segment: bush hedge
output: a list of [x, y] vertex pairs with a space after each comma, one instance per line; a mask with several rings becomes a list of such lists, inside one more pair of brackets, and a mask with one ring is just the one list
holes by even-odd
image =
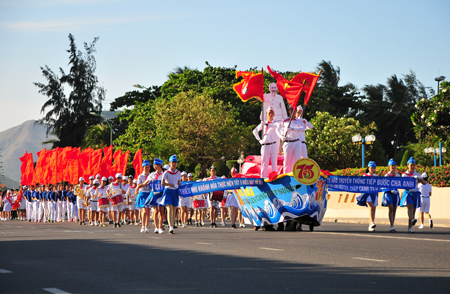
[[[434, 167], [426, 167], [417, 165], [416, 170], [421, 174], [424, 172], [426, 172], [428, 176], [428, 181], [432, 186], [441, 187], [450, 187], [450, 164]], [[362, 176], [366, 172], [366, 168], [356, 168], [352, 169], [350, 168], [338, 170], [331, 173], [335, 175], [354, 176]], [[380, 176], [385, 176], [388, 171], [389, 171], [389, 167], [385, 166], [377, 166], [375, 173]], [[402, 173], [407, 170], [406, 166], [399, 166], [398, 171]]]

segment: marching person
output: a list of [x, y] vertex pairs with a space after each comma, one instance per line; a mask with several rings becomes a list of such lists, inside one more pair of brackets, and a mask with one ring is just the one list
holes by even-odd
[[[150, 167], [150, 161], [144, 160], [142, 165], [143, 167], [143, 173], [138, 176], [137, 180], [137, 184], [136, 189], [134, 194], [139, 193], [137, 197], [135, 207], [141, 210], [140, 217], [142, 225], [140, 232], [143, 233], [149, 233], [148, 227], [150, 214], [150, 207], [146, 207], [146, 202], [150, 195], [151, 189], [147, 184], [147, 180], [150, 174], [151, 165]], [[161, 162], [162, 165], [162, 159]], [[155, 165], [155, 160], [154, 163]]]
[[[211, 224], [210, 227], [212, 228], [216, 228], [217, 226], [215, 222], [217, 217], [217, 213], [221, 202], [222, 201], [224, 192], [222, 191], [215, 191], [217, 192], [213, 192], [209, 193], [209, 197], [210, 215]], [[211, 165], [210, 170], [210, 177], [206, 179], [208, 181], [218, 179], [216, 175], [217, 172], [215, 167]]]
[[[99, 202], [98, 201], [98, 206], [97, 210], [99, 214], [99, 226], [105, 227], [106, 226], [106, 212], [108, 211], [109, 205], [109, 199], [107, 193], [107, 187], [108, 179], [104, 176], [101, 180], [101, 186], [97, 188], [96, 195]], [[103, 204], [101, 206], [100, 203], [101, 203]]]
[[[187, 225], [187, 223], [189, 212], [189, 210], [191, 206], [191, 202], [192, 198], [190, 197], [183, 197], [179, 196], [179, 211], [180, 209], [179, 215], [181, 220], [181, 224], [184, 229]], [[188, 177], [186, 172], [184, 170], [181, 174], [181, 180], [185, 182], [188, 181]]]
[[[206, 212], [206, 194], [199, 194], [194, 196], [193, 197], [194, 215], [196, 228], [197, 227], [201, 227], [204, 225], [204, 221]], [[198, 182], [203, 181], [200, 179], [196, 181]]]
[[[392, 232], [396, 232], [394, 225], [397, 207], [399, 206], [399, 199], [400, 201], [398, 190], [394, 190], [384, 191], [382, 201], [382, 206], [387, 206], [389, 210], [389, 217], [390, 227], [389, 231]], [[397, 171], [397, 166], [394, 160], [390, 159], [388, 163], [389, 168], [389, 172], [384, 176], [386, 177], [401, 177], [401, 176]]]
[[[284, 174], [292, 172], [293, 166], [296, 160], [302, 158], [302, 143], [300, 140], [300, 133], [305, 130], [303, 123], [299, 120], [295, 118], [290, 119], [288, 118], [283, 121], [277, 128], [277, 134], [283, 141], [283, 151], [284, 155], [283, 172]], [[292, 107], [288, 108], [292, 118], [294, 111]]]
[[31, 191], [29, 190], [28, 189], [24, 195], [26, 199], [26, 218], [28, 222], [31, 222], [33, 210], [32, 194], [34, 193], [35, 189], [36, 189], [34, 185], [31, 186]]
[[[266, 114], [267, 118], [267, 122], [261, 123], [252, 131], [255, 137], [261, 145], [261, 178], [265, 178], [268, 177], [269, 171], [269, 161], [271, 161], [271, 171], [277, 171], [277, 158], [279, 149], [278, 138], [276, 131], [278, 126], [278, 122], [274, 121], [275, 112], [272, 106], [268, 106]], [[263, 136], [261, 140], [259, 133], [263, 129]]]
[[[163, 192], [159, 192], [155, 190], [154, 183], [157, 181], [162, 181], [163, 172], [162, 167], [163, 162], [160, 158], [155, 158], [153, 164], [155, 171], [150, 174], [147, 178], [145, 184], [153, 187], [149, 196], [145, 202], [145, 207], [149, 209], [152, 208], [153, 212], [153, 217], [155, 228], [154, 233], [164, 233], [163, 223], [165, 214], [164, 207], [159, 201], [163, 195]], [[149, 221], [150, 213], [147, 222], [147, 227]]]
[[[228, 207], [226, 203], [227, 203], [227, 198], [230, 192], [226, 190], [221, 192], [223, 192], [223, 198], [221, 202], [220, 201], [221, 218], [221, 222], [222, 226], [226, 226], [226, 222], [225, 224], [226, 219], [228, 216]], [[226, 176], [224, 175], [220, 178], [225, 179], [226, 179]]]
[[430, 208], [430, 199], [432, 191], [432, 186], [428, 183], [427, 178], [428, 180], [428, 175], [424, 172], [421, 176], [422, 176], [422, 178], [425, 183], [420, 183], [418, 184], [418, 188], [420, 192], [421, 198], [421, 206], [419, 211], [420, 213], [420, 218], [421, 224], [418, 229], [423, 229], [424, 227], [424, 214], [428, 214], [429, 224], [430, 228], [433, 228], [433, 221], [429, 212]]
[[[117, 173], [115, 177], [116, 177], [116, 181], [111, 184], [110, 187], [111, 187], [109, 191], [110, 195], [108, 196], [111, 198], [124, 195], [127, 192], [123, 190], [122, 180], [123, 181], [122, 175], [121, 173]], [[123, 210], [123, 202], [121, 203], [119, 202], [115, 205], [113, 205], [113, 218], [114, 226], [115, 228], [120, 227], [121, 227], [120, 221], [120, 217]]]
[[93, 182], [93, 187], [92, 187], [88, 190], [88, 194], [90, 205], [89, 207], [91, 219], [90, 220], [90, 225], [93, 226], [98, 226], [99, 224], [99, 220], [98, 215], [99, 217], [98, 206], [98, 199], [97, 190], [100, 183], [96, 178]]
[[314, 128], [313, 127], [313, 125], [307, 121], [307, 120], [302, 117], [303, 113], [303, 109], [301, 105], [299, 105], [298, 107], [297, 105], [296, 117], [299, 122], [300, 125], [303, 125], [304, 129], [300, 129], [299, 133], [299, 137], [301, 144], [301, 154], [300, 158], [308, 158], [307, 147], [306, 143], [305, 130]]
[[[374, 221], [375, 221], [375, 216], [376, 208], [378, 205], [378, 192], [368, 192], [356, 197], [357, 201], [357, 205], [362, 206], [369, 206], [370, 210], [370, 224], [368, 230], [371, 231], [375, 231], [376, 225]], [[377, 176], [379, 175], [375, 174], [376, 168], [376, 164], [374, 161], [370, 161], [367, 168], [366, 173], [362, 176], [371, 177]]]
[[124, 201], [123, 204], [123, 209], [120, 220], [123, 225], [126, 224], [128, 225], [129, 224], [127, 220], [128, 210], [127, 197], [126, 192], [127, 192], [130, 185], [128, 176], [124, 175], [123, 178], [122, 188], [125, 192], [123, 196]]
[[67, 194], [68, 200], [68, 212], [67, 210], [68, 221], [73, 222], [76, 220], [75, 211], [76, 213], [76, 196], [74, 195], [73, 186], [68, 184], [69, 190]]
[[166, 170], [163, 174], [161, 182], [162, 185], [165, 186], [162, 198], [159, 201], [159, 203], [165, 206], [167, 211], [167, 218], [169, 226], [169, 233], [174, 235], [174, 226], [175, 210], [178, 206], [178, 202], [179, 198], [177, 189], [181, 184], [181, 174], [177, 168], [178, 163], [176, 155], [172, 155], [169, 160], [170, 169]]
[[[415, 219], [415, 215], [416, 209], [421, 207], [420, 197], [420, 193], [418, 188], [413, 188], [415, 189], [404, 190], [400, 202], [400, 207], [407, 207], [408, 211], [408, 233], [414, 233], [412, 227], [416, 224], [417, 220]], [[425, 183], [422, 178], [420, 174], [415, 170], [416, 166], [416, 162], [412, 156], [407, 163], [407, 171], [401, 175], [404, 177], [413, 177], [417, 179], [420, 183]]]
[[84, 179], [85, 178], [81, 177], [79, 179], [79, 183], [80, 184], [75, 187], [75, 195], [77, 195], [77, 201], [78, 213], [80, 225], [85, 225], [86, 214], [87, 206], [84, 205], [84, 199], [86, 192], [85, 192], [88, 187], [89, 186], [85, 184]]
[[139, 211], [135, 208], [136, 196], [135, 192], [137, 185], [137, 180], [130, 176], [129, 177], [129, 182], [130, 184], [126, 194], [127, 196], [128, 211], [129, 213], [127, 217], [128, 219], [128, 224], [135, 225], [137, 225], [139, 220]]

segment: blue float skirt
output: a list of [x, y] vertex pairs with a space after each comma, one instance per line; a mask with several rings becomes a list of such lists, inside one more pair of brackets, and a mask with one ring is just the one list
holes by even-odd
[[156, 202], [161, 198], [163, 194], [162, 192], [154, 193], [154, 191], [152, 191], [147, 199], [145, 203], [145, 207], [150, 208], [153, 206], [163, 206], [159, 204]]
[[150, 192], [146, 192], [140, 191], [138, 195], [136, 200], [135, 207], [139, 208], [143, 208], [145, 206], [145, 202], [148, 197], [150, 194]]
[[163, 206], [170, 205], [177, 207], [179, 202], [179, 198], [178, 191], [175, 189], [170, 189], [164, 188], [164, 190], [163, 194], [161, 198], [157, 200], [157, 203]]
[[397, 193], [393, 193], [390, 191], [384, 191], [383, 197], [382, 200], [382, 206], [387, 206], [391, 204], [395, 206], [399, 206], [399, 194], [397, 190]]
[[367, 202], [372, 202], [376, 207], [378, 203], [378, 193], [365, 193], [361, 195], [356, 197], [357, 203], [357, 205], [361, 206], [365, 206], [368, 207]]
[[416, 208], [416, 209], [421, 207], [420, 191], [415, 192], [411, 192], [407, 190], [405, 190], [402, 195], [400, 202], [400, 206], [402, 207], [406, 207], [409, 204], [413, 204], [413, 207]]

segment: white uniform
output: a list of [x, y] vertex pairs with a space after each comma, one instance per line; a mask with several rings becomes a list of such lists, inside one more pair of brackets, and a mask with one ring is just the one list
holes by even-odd
[[136, 185], [130, 185], [127, 190], [126, 194], [129, 199], [130, 204], [128, 205], [128, 209], [132, 211], [135, 210], [135, 204], [137, 196], [135, 195]]
[[[107, 192], [106, 194], [107, 188], [107, 186], [103, 186], [105, 187], [101, 187], [97, 188], [96, 194], [98, 199], [108, 199]], [[110, 206], [101, 208], [98, 204], [97, 211], [107, 212], [109, 207]]]
[[92, 211], [97, 211], [98, 209], [98, 200], [96, 197], [97, 192], [97, 188], [94, 186], [88, 190], [88, 197], [90, 197], [89, 201], [91, 205], [89, 206], [89, 210]]
[[308, 158], [307, 150], [307, 146], [305, 142], [305, 130], [314, 128], [312, 127], [314, 126], [305, 119], [302, 119], [298, 121], [304, 126], [304, 130], [300, 130], [300, 134], [299, 132], [300, 137], [299, 138], [302, 143], [301, 146], [301, 158]]
[[429, 213], [430, 207], [430, 200], [432, 189], [431, 185], [428, 183], [424, 185], [421, 183], [419, 183], [418, 186], [421, 196], [421, 203], [420, 212], [423, 213]]
[[261, 121], [262, 120], [267, 121], [267, 117], [265, 115], [270, 105], [274, 110], [275, 114], [274, 120], [277, 121], [282, 121], [287, 117], [288, 117], [285, 105], [282, 96], [281, 96], [277, 94], [273, 96], [272, 95], [271, 93], [268, 93], [264, 94], [264, 108], [260, 116]]
[[305, 130], [305, 125], [299, 120], [293, 118], [289, 127], [289, 123], [290, 119], [286, 119], [281, 123], [280, 123], [277, 129], [277, 133], [279, 137], [283, 139], [284, 164], [284, 168], [283, 173], [287, 173], [292, 172], [293, 166], [296, 160], [303, 158], [302, 149], [302, 141], [300, 141], [300, 133]]
[[[77, 197], [77, 205], [78, 209], [88, 210], [87, 209], [87, 207], [86, 207], [81, 204], [85, 201], [83, 199], [78, 196]], [[89, 186], [84, 184], [83, 186], [80, 185], [79, 187], [82, 191], [83, 189], [83, 191], [86, 196], [86, 190], [89, 189]]]
[[[112, 197], [119, 195], [123, 194], [122, 193], [121, 188], [122, 190], [122, 186], [123, 185], [112, 182], [114, 183], [111, 183], [109, 187], [110, 187], [110, 192], [112, 195]], [[123, 211], [123, 201], [122, 204], [116, 205], [117, 206], [112, 206], [112, 211], [119, 212]]]
[[[271, 161], [271, 171], [277, 171], [277, 159], [279, 148], [279, 138], [276, 132], [277, 127], [279, 126], [279, 122], [274, 121], [264, 123], [264, 127], [261, 123], [252, 131], [256, 139], [260, 142], [261, 146], [261, 177], [266, 178], [269, 173], [269, 161]], [[264, 128], [262, 140], [260, 137], [259, 133]]]
[[126, 184], [122, 184], [122, 188], [125, 192], [126, 193], [122, 195], [124, 203], [123, 201], [123, 204], [122, 209], [125, 210], [125, 209], [129, 209], [127, 203], [126, 205], [127, 199], [127, 194], [126, 194], [130, 186], [127, 182]]

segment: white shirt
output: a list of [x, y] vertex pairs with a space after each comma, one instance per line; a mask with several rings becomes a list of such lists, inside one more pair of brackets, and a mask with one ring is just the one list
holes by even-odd
[[123, 187], [124, 186], [117, 183], [113, 182], [114, 183], [111, 183], [109, 187], [110, 187], [109, 190], [112, 195], [113, 196], [122, 195], [121, 186]]
[[305, 130], [305, 126], [304, 125], [300, 120], [297, 119], [293, 119], [289, 127], [289, 123], [290, 119], [286, 119], [281, 123], [280, 123], [276, 130], [276, 131], [278, 135], [282, 140], [285, 135], [285, 140], [295, 140], [299, 139], [300, 141], [300, 132]]
[[125, 194], [126, 196], [126, 193], [128, 190], [130, 186], [127, 182], [126, 184], [122, 184], [122, 188], [125, 192], [124, 196]]
[[275, 121], [271, 121], [273, 122], [266, 122], [264, 123], [264, 127], [263, 138], [261, 139], [259, 135], [259, 133], [263, 128], [262, 124], [260, 123], [253, 131], [253, 133], [255, 137], [261, 144], [266, 143], [268, 143], [277, 142], [278, 138], [278, 136], [276, 132], [279, 122]]
[[135, 194], [136, 186], [137, 185], [130, 185], [128, 189], [126, 194], [129, 199], [130, 202], [135, 202], [136, 198]]
[[420, 192], [422, 197], [423, 196], [427, 197], [431, 196], [432, 188], [430, 184], [428, 183], [424, 185], [421, 183], [418, 184], [418, 189]]
[[100, 187], [98, 188], [96, 194], [98, 199], [99, 198], [107, 198], [107, 196], [106, 192], [108, 188], [108, 186], [103, 186], [105, 187]]
[[[167, 183], [172, 184], [176, 186], [178, 186], [178, 182], [181, 181], [181, 173], [176, 168], [175, 172], [169, 171], [171, 170], [166, 170], [163, 175], [161, 180], [163, 183], [164, 179]], [[174, 187], [168, 186], [164, 186], [168, 189], [177, 189]]]
[[[145, 173], [143, 173], [139, 175], [137, 181], [137, 185], [139, 185], [143, 183], [147, 180], [147, 175], [146, 177]], [[149, 192], [147, 193], [151, 192], [151, 190], [149, 186], [147, 185], [142, 187], [141, 187], [139, 191], [144, 192]]]
[[[304, 129], [299, 131], [299, 132], [300, 138], [299, 136], [300, 141], [304, 142], [305, 140], [305, 130], [308, 129], [312, 129], [313, 127], [313, 125], [307, 121], [308, 120], [301, 118], [303, 119], [297, 119], [299, 122], [299, 124], [303, 125]], [[303, 122], [304, 120], [305, 122], [305, 123]]]

